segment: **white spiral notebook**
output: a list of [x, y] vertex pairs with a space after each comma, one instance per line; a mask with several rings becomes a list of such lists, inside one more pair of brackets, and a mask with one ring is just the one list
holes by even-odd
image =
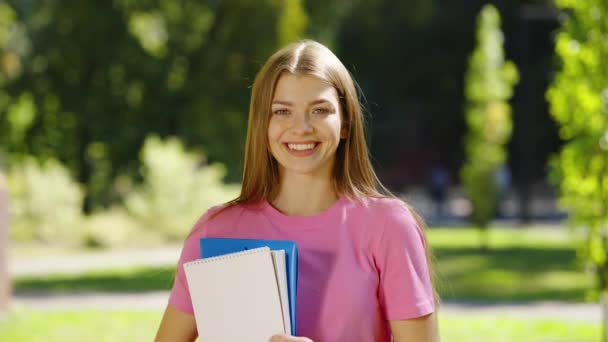
[[241, 252], [193, 261], [183, 264], [191, 296], [200, 342], [267, 341], [275, 334], [290, 333], [285, 256], [284, 251], [271, 251], [267, 246]]

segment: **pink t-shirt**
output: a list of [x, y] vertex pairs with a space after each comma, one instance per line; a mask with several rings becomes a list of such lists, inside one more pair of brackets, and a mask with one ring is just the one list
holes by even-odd
[[197, 223], [191, 236], [185, 241], [169, 303], [178, 310], [193, 314], [190, 295], [182, 265], [186, 262], [199, 258], [199, 239], [203, 237], [214, 237], [294, 240], [297, 244], [299, 264], [297, 306], [297, 335], [309, 337], [315, 342], [334, 341], [392, 341], [388, 320], [410, 319], [434, 312], [433, 294], [421, 231], [414, 218], [402, 201], [388, 198], [367, 198], [353, 201], [343, 197], [318, 216], [288, 216], [280, 212], [266, 202], [255, 205], [240, 205], [231, 207], [209, 220], [218, 207], [210, 209]]

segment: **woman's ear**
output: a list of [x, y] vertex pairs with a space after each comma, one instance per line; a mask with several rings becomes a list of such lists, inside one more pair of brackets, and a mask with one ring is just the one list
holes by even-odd
[[340, 134], [340, 138], [342, 139], [346, 139], [348, 137], [349, 125], [347, 123], [343, 123], [341, 129]]

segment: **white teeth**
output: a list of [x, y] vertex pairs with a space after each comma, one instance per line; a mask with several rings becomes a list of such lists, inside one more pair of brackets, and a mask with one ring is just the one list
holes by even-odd
[[315, 146], [314, 142], [310, 144], [288, 144], [288, 147], [291, 149], [300, 151], [313, 149]]

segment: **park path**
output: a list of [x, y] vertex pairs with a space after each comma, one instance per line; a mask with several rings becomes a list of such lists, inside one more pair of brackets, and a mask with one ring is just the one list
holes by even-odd
[[[15, 258], [9, 261], [9, 269], [12, 276], [25, 277], [32, 277], [56, 274], [78, 274], [89, 271], [127, 267], [154, 267], [175, 265], [179, 257], [180, 245], [161, 248], [95, 252], [65, 256], [48, 256]], [[147, 292], [128, 293], [88, 292], [64, 294], [41, 292], [14, 293], [10, 307], [17, 309], [50, 310], [79, 310], [83, 309], [100, 310], [162, 310], [166, 305], [169, 291], [151, 291]], [[447, 302], [442, 304], [441, 312], [450, 315], [499, 315], [516, 316], [520, 318], [574, 320], [600, 323], [601, 317], [600, 306], [596, 304], [568, 303], [553, 301], [528, 303], [483, 303]]]

